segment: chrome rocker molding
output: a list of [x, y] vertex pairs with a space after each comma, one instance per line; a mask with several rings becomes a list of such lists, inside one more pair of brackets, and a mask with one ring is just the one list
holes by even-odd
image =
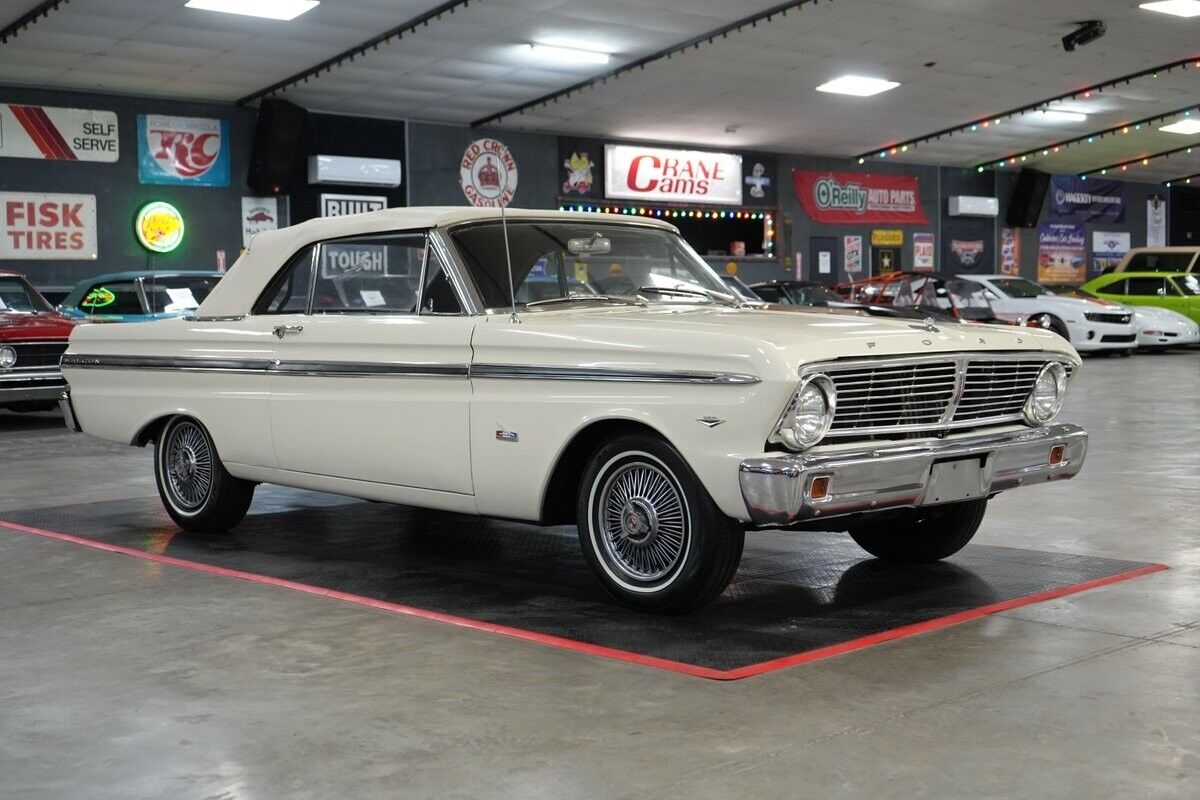
[[69, 387], [61, 393], [58, 400], [59, 406], [65, 421], [66, 427], [73, 432], [82, 432], [82, 428], [78, 422], [70, 397]]
[[761, 379], [754, 375], [716, 372], [629, 370], [617, 368], [588, 368], [485, 364], [466, 365], [448, 364], [277, 361], [271, 359], [191, 358], [148, 356], [120, 356], [67, 354], [62, 357], [62, 367], [89, 369], [129, 369], [169, 371], [254, 373], [319, 377], [462, 377], [494, 379], [724, 384], [757, 384]]
[[[934, 462], [973, 457], [983, 458], [979, 498], [1027, 484], [1072, 478], [1080, 471], [1086, 454], [1088, 435], [1080, 426], [1064, 423], [1044, 427], [917, 443], [743, 460], [739, 468], [741, 491], [753, 524], [759, 527], [779, 527], [806, 520], [887, 509], [935, 504], [933, 498], [926, 495]], [[831, 477], [829, 497], [813, 501], [809, 495], [813, 477]], [[1058, 444], [1066, 447], [1061, 464], [1049, 465], [1049, 450]]]

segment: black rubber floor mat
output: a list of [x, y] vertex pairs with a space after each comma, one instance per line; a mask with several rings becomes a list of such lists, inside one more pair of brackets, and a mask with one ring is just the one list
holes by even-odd
[[712, 606], [684, 617], [662, 617], [629, 611], [609, 600], [584, 564], [574, 527], [544, 528], [364, 502], [274, 487], [261, 487], [247, 520], [230, 534], [213, 537], [177, 531], [155, 498], [73, 505], [6, 514], [12, 523], [133, 551], [143, 557], [177, 559], [226, 574], [280, 584], [381, 607], [710, 678], [730, 679], [746, 677], [1165, 568], [1161, 565], [972, 544], [947, 562], [899, 567], [871, 559], [844, 534], [770, 532], [749, 534], [741, 568], [727, 592]]

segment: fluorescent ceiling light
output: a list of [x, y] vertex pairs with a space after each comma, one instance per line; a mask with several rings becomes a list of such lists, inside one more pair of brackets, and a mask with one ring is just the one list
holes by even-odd
[[530, 52], [536, 57], [568, 64], [607, 64], [611, 58], [608, 53], [584, 47], [559, 43], [534, 43], [529, 45]]
[[1087, 118], [1086, 114], [1078, 112], [1059, 109], [1048, 109], [1038, 112], [1038, 118], [1051, 123], [1060, 123], [1064, 124], [1084, 122]]
[[845, 75], [816, 87], [817, 91], [857, 96], [862, 97], [872, 96], [898, 87], [900, 83], [881, 79], [852, 75]]
[[291, 20], [309, 11], [320, 4], [319, 0], [187, 0], [186, 7], [196, 9], [285, 21]]
[[1159, 0], [1155, 2], [1149, 2], [1138, 5], [1141, 9], [1190, 18], [1200, 16], [1200, 0]]
[[1187, 135], [1191, 135], [1200, 133], [1200, 120], [1194, 119], [1185, 119], [1178, 122], [1163, 127], [1158, 130], [1164, 132]]

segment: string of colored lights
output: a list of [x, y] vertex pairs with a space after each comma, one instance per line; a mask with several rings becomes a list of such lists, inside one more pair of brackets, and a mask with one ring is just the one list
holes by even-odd
[[1088, 99], [1094, 94], [1145, 77], [1157, 78], [1161, 74], [1192, 67], [1200, 70], [1200, 59], [1192, 57], [1149, 68], [1011, 109], [872, 150], [856, 157], [859, 164], [863, 164], [869, 158], [885, 158], [905, 152], [925, 143], [951, 137], [956, 134], [974, 132], [1000, 125], [1002, 121], [1037, 111], [1053, 110], [1048, 108], [1052, 104], [1081, 98]]
[[775, 220], [773, 212], [754, 209], [724, 210], [715, 210], [708, 208], [658, 207], [582, 204], [565, 204], [558, 207], [562, 211], [619, 214], [667, 219], [706, 219], [711, 221], [728, 220], [762, 220], [764, 224], [764, 242], [766, 255], [773, 255], [775, 245]]
[[1192, 173], [1192, 174], [1168, 180], [1164, 182], [1165, 187], [1170, 187], [1174, 184], [1182, 183], [1183, 184], [1190, 184], [1193, 179], [1200, 179], [1200, 173]]
[[1147, 165], [1152, 161], [1166, 158], [1182, 153], [1191, 154], [1194, 146], [1183, 146], [1177, 148], [1135, 158], [1079, 173], [1079, 177], [1085, 179], [1090, 176], [1099, 175], [1106, 175], [1111, 170], [1127, 171], [1128, 167], [1138, 165]]
[[1126, 135], [1139, 132], [1155, 123], [1179, 116], [1190, 117], [1193, 112], [1200, 113], [1200, 106], [1190, 106], [1108, 128], [1010, 155], [995, 161], [989, 161], [976, 165], [977, 172], [983, 172], [985, 168], [1010, 166], [1026, 161], [1028, 157], [1047, 156], [1057, 153], [1064, 148], [1081, 143], [1090, 144], [1109, 135]]

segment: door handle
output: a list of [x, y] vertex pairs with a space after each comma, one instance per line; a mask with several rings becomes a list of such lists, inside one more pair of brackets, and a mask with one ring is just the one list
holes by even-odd
[[300, 333], [303, 329], [303, 325], [280, 325], [274, 327], [273, 332], [276, 337], [282, 339], [288, 334], [295, 333]]

